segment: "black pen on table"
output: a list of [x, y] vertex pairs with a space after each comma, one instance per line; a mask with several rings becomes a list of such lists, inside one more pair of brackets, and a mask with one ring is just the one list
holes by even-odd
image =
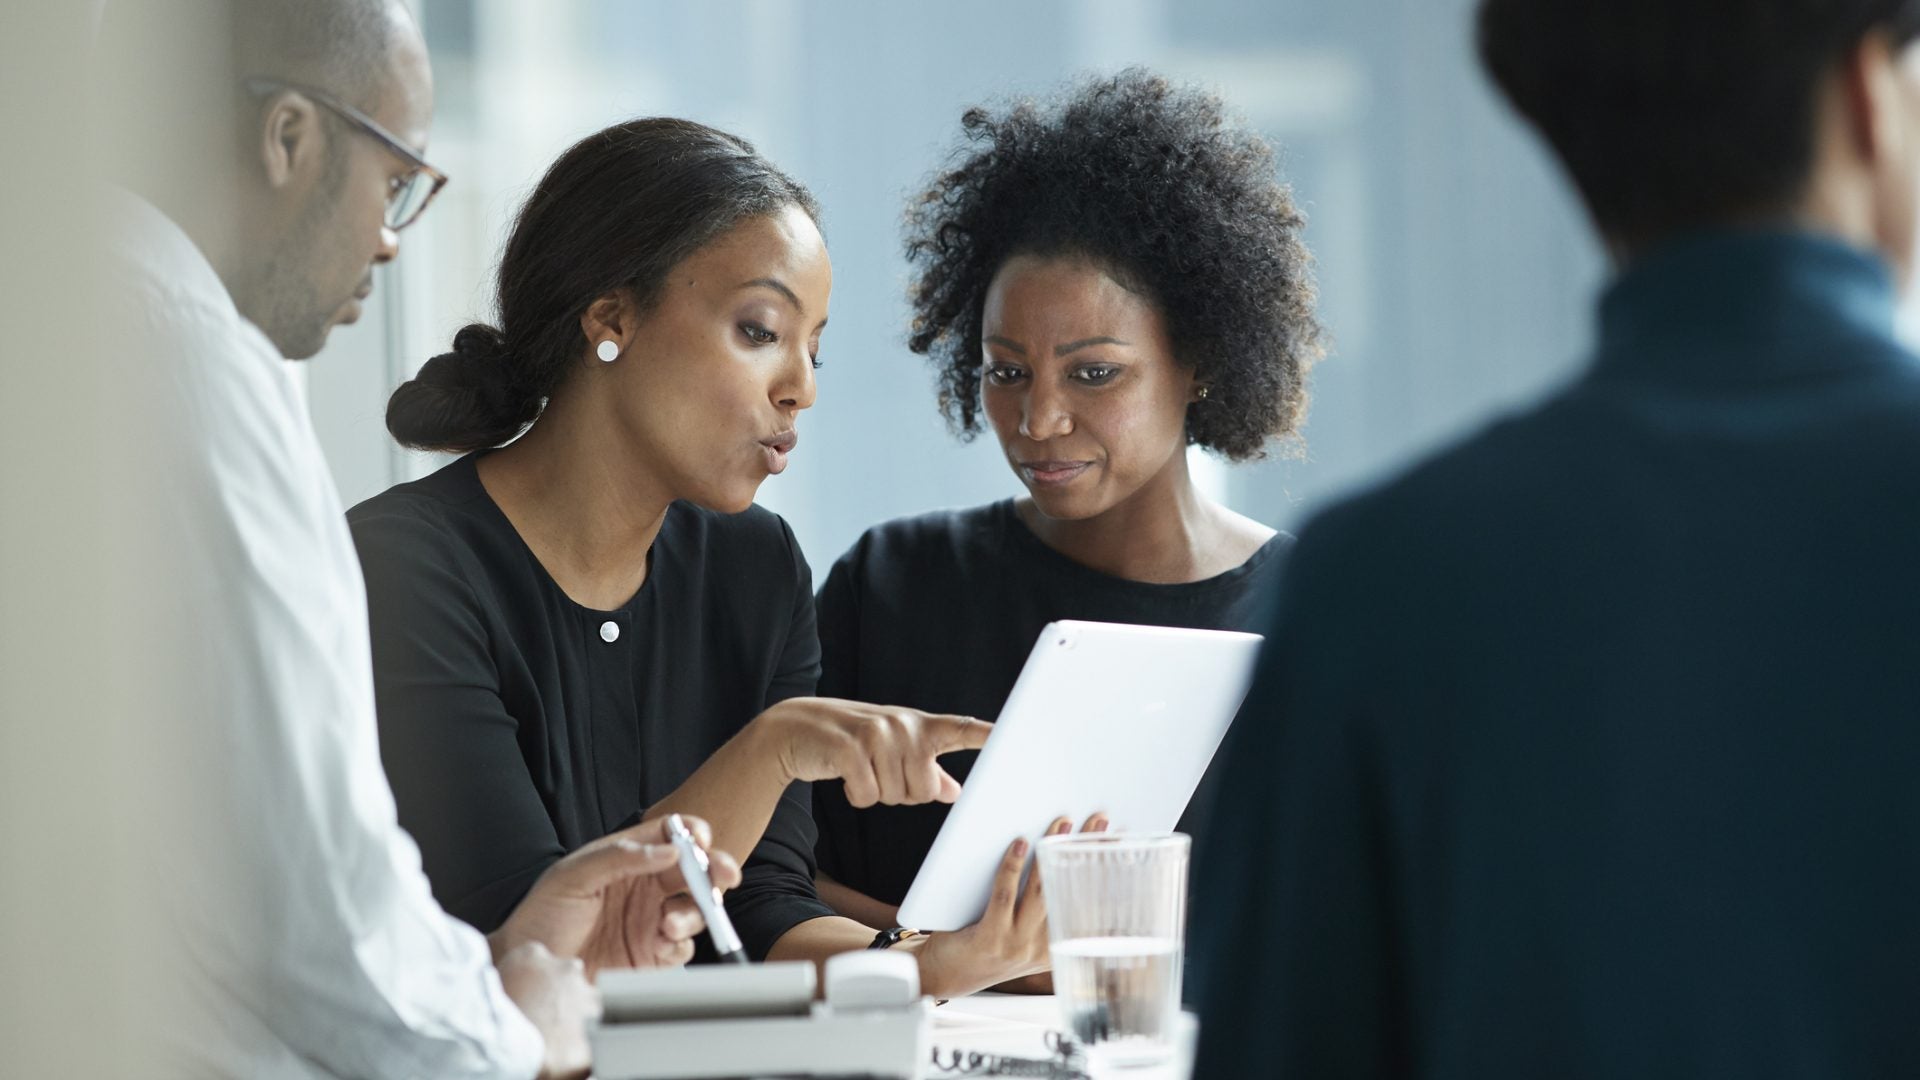
[[679, 865], [691, 896], [704, 919], [719, 959], [723, 962], [745, 964], [749, 962], [739, 938], [723, 906], [719, 889], [712, 884], [709, 859], [679, 814], [670, 814], [666, 820], [667, 833], [677, 852]]

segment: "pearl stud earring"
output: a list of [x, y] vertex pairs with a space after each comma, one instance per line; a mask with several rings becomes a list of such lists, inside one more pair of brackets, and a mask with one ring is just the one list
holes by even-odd
[[596, 355], [602, 362], [611, 362], [618, 358], [620, 351], [618, 343], [610, 339], [601, 341], [596, 348]]

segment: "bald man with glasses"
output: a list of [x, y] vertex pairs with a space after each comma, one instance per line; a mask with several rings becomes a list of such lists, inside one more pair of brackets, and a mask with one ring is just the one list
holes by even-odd
[[[165, 658], [174, 675], [152, 690], [153, 711], [173, 748], [164, 815], [172, 832], [187, 838], [185, 863], [153, 867], [151, 901], [166, 914], [172, 1000], [153, 1004], [175, 1018], [151, 1074], [232, 1077], [542, 1077], [583, 1075], [588, 1065], [585, 1027], [599, 1007], [578, 957], [594, 934], [622, 933], [639, 963], [684, 964], [700, 925], [659, 822], [614, 834], [552, 866], [501, 928], [485, 938], [434, 903], [415, 845], [400, 828], [378, 753], [364, 584], [336, 492], [310, 423], [295, 361], [319, 352], [333, 327], [357, 319], [377, 266], [398, 256], [398, 232], [416, 221], [448, 178], [424, 159], [433, 95], [425, 45], [406, 7], [395, 0], [182, 0], [162, 5], [128, 1], [105, 9], [101, 66], [133, 89], [104, 114], [121, 121], [102, 198], [109, 245], [97, 327], [119, 356], [123, 391], [143, 415], [139, 459], [121, 463], [156, 581], [115, 644]], [[156, 31], [197, 19], [204, 56], [155, 56]], [[715, 881], [724, 887], [739, 880], [733, 859], [714, 852]]]

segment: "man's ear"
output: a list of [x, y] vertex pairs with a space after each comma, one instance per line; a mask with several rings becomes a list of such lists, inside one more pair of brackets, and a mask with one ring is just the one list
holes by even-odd
[[1898, 71], [1901, 56], [1891, 40], [1881, 31], [1867, 34], [1844, 59], [1840, 67], [1838, 87], [1846, 123], [1842, 133], [1857, 159], [1870, 166], [1904, 152], [1910, 139], [1910, 118]]
[[274, 94], [261, 118], [259, 149], [264, 176], [270, 187], [281, 188], [317, 171], [327, 151], [327, 136], [318, 107], [304, 95], [291, 91]]

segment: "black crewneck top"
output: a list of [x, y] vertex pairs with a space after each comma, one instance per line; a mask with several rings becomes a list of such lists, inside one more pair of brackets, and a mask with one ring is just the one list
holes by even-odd
[[[888, 522], [869, 531], [834, 565], [817, 599], [823, 664], [820, 694], [995, 720], [1043, 626], [1062, 619], [1228, 630], [1252, 630], [1293, 538], [1279, 533], [1241, 565], [1215, 577], [1192, 583], [1152, 584], [1116, 577], [1082, 565], [1045, 544], [1019, 517], [1012, 499], [972, 509], [940, 512]], [[839, 782], [816, 784], [813, 793], [820, 868], [836, 880], [891, 905], [901, 902], [948, 814], [946, 805], [852, 809]], [[963, 783], [978, 753], [964, 752], [943, 756], [942, 765]], [[1191, 805], [1203, 806], [1214, 769], [1210, 769]], [[1200, 826], [1190, 810], [1180, 827], [1191, 832]]]
[[[668, 794], [748, 721], [776, 701], [812, 693], [820, 670], [810, 571], [783, 519], [759, 508], [728, 516], [683, 503], [672, 504], [652, 549], [650, 573], [641, 589], [617, 610], [594, 610], [573, 602], [554, 582], [478, 480], [475, 454], [359, 504], [348, 515], [368, 586], [381, 747], [402, 823], [418, 843], [435, 895], [448, 911], [487, 932], [498, 926], [544, 870], [566, 852], [639, 820], [648, 806]], [[759, 846], [743, 860], [744, 882], [728, 895], [728, 908], [749, 952], [758, 958], [799, 921], [832, 914], [814, 892], [814, 833], [806, 784], [786, 791]]]

